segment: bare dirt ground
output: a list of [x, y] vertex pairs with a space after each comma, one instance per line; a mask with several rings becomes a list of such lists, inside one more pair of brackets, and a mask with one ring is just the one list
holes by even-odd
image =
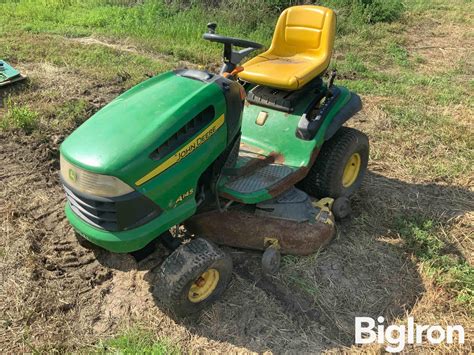
[[[452, 252], [468, 259], [472, 256], [469, 231], [473, 221], [474, 196], [469, 178], [456, 185], [426, 182], [422, 177], [412, 177], [399, 173], [389, 163], [373, 163], [362, 188], [353, 201], [354, 217], [339, 225], [337, 237], [324, 251], [312, 257], [286, 259], [280, 274], [274, 282], [281, 287], [275, 290], [259, 277], [259, 253], [227, 249], [232, 254], [236, 268], [233, 280], [222, 300], [196, 318], [176, 321], [160, 310], [153, 296], [152, 287], [156, 281], [154, 269], [166, 253], [160, 249], [139, 263], [132, 256], [87, 250], [78, 245], [63, 212], [65, 200], [58, 177], [58, 146], [69, 130], [53, 128], [37, 137], [18, 132], [0, 133], [0, 313], [3, 324], [0, 328], [0, 349], [5, 352], [60, 350], [65, 351], [77, 350], [137, 325], [174, 342], [184, 351], [318, 352], [325, 350], [342, 350], [352, 346], [354, 317], [363, 315], [375, 317], [382, 315], [390, 322], [411, 315], [433, 321], [437, 315], [449, 313], [442, 301], [444, 292], [422, 276], [414, 260], [404, 250], [400, 236], [391, 230], [393, 217], [402, 209], [407, 216], [414, 214], [437, 219], [448, 234], [457, 231], [459, 246], [452, 246]], [[123, 88], [120, 80], [106, 85], [80, 77], [77, 72], [42, 63], [19, 63], [18, 67], [31, 77], [41, 78], [41, 84], [17, 88], [24, 91], [22, 99], [47, 105], [49, 89], [60, 87], [63, 95], [48, 100], [54, 101], [81, 98], [88, 102], [88, 113], [92, 113], [121, 92]], [[378, 107], [378, 97], [365, 97], [366, 109], [353, 124], [369, 134], [384, 128], [386, 118]], [[297, 285], [299, 290], [290, 301], [286, 295], [295, 291]], [[374, 142], [375, 152], [382, 146], [384, 142]]]

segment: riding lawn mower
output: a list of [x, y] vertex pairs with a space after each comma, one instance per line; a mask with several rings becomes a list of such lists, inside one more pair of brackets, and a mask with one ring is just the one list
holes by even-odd
[[[319, 6], [304, 5], [291, 7], [283, 11], [277, 23], [270, 48], [239, 67], [242, 58], [263, 46], [251, 41], [216, 34], [216, 23], [210, 23], [203, 39], [224, 45], [223, 64], [219, 74], [188, 69], [170, 71], [142, 82], [119, 96], [76, 129], [62, 144], [60, 149], [61, 177], [67, 197], [65, 212], [81, 244], [91, 243], [114, 253], [135, 253], [158, 239], [171, 251], [159, 268], [159, 281], [153, 291], [167, 308], [180, 315], [197, 312], [217, 299], [227, 287], [232, 275], [232, 259], [218, 245], [263, 251], [262, 266], [265, 275], [278, 271], [281, 254], [308, 255], [327, 244], [335, 233], [335, 220], [347, 216], [350, 211], [349, 198], [361, 184], [368, 162], [369, 145], [365, 134], [342, 125], [362, 108], [360, 97], [345, 88], [334, 85], [334, 71], [325, 83], [322, 78], [329, 65], [335, 37], [336, 18], [332, 10]], [[169, 232], [179, 225], [189, 238]]]

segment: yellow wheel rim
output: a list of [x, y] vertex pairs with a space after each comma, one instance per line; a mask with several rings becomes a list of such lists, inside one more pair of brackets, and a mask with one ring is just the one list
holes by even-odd
[[361, 158], [359, 153], [353, 153], [347, 162], [343, 172], [342, 183], [345, 188], [349, 187], [356, 181], [360, 171], [361, 163]]
[[188, 295], [188, 300], [194, 303], [200, 302], [204, 300], [210, 296], [214, 291], [218, 283], [219, 279], [219, 272], [215, 269], [208, 269], [195, 280], [190, 289]]

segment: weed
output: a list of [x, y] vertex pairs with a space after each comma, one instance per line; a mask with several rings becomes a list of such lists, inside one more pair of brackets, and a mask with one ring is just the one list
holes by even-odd
[[465, 260], [461, 257], [455, 254], [449, 253], [450, 246], [436, 235], [436, 224], [431, 220], [425, 220], [418, 218], [398, 220], [398, 232], [405, 242], [406, 248], [421, 262], [425, 263], [427, 267], [427, 273], [434, 278], [435, 282], [455, 295], [458, 302], [470, 307], [474, 312], [474, 268]]
[[318, 297], [321, 293], [317, 285], [311, 280], [306, 279], [308, 278], [301, 277], [301, 275], [288, 275], [288, 279], [289, 283], [292, 287], [296, 286], [297, 288], [302, 290], [308, 294], [314, 297]]
[[26, 106], [21, 106], [13, 103], [9, 100], [6, 102], [7, 112], [3, 119], [0, 122], [0, 129], [6, 129], [17, 128], [22, 130], [28, 133], [30, 133], [37, 127], [38, 123], [39, 114]]
[[135, 354], [168, 354], [166, 355], [175, 354], [179, 354], [180, 350], [168, 340], [164, 339], [158, 339], [151, 333], [146, 331], [135, 329], [130, 329], [123, 334], [101, 342], [98, 346], [99, 353], [106, 353]]
[[394, 61], [397, 64], [401, 66], [408, 66], [409, 63], [408, 58], [408, 53], [406, 49], [400, 45], [394, 42], [389, 42], [387, 47], [387, 51]]
[[404, 7], [402, 2], [398, 0], [359, 0], [363, 8], [364, 12], [364, 20], [368, 23], [389, 22], [399, 19], [404, 10]]
[[401, 234], [404, 238], [408, 248], [410, 250], [414, 253], [416, 257], [422, 261], [429, 261], [434, 258], [438, 257], [445, 244], [433, 234], [433, 223], [431, 220], [427, 220], [420, 223], [414, 222], [409, 222], [402, 224], [399, 230]]
[[59, 122], [68, 121], [76, 125], [80, 124], [86, 119], [87, 109], [89, 105], [88, 102], [83, 99], [75, 100], [66, 102], [63, 106], [59, 108], [56, 114], [56, 117]]

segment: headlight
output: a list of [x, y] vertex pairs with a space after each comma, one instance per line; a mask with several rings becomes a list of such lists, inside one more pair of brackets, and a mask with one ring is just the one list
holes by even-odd
[[126, 184], [116, 177], [93, 173], [80, 168], [70, 163], [60, 155], [60, 169], [61, 175], [65, 182], [77, 191], [97, 196], [108, 197], [114, 197], [124, 195], [134, 191], [131, 187]]

